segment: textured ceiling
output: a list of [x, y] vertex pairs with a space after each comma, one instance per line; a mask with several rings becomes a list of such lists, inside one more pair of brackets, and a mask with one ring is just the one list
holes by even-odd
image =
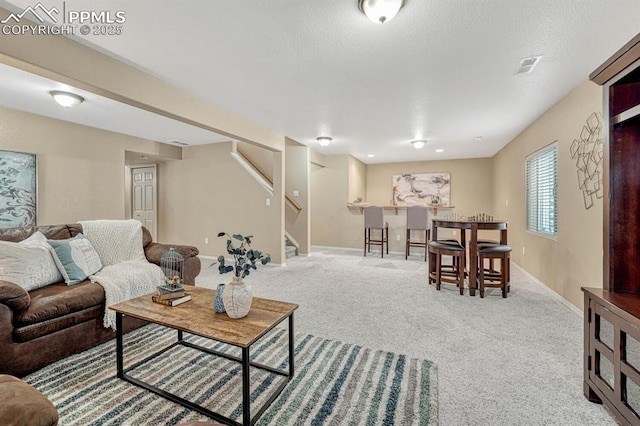
[[[409, 0], [394, 20], [382, 25], [373, 24], [358, 10], [357, 1], [333, 0], [311, 1], [289, 0], [216, 1], [68, 0], [65, 5], [76, 9], [126, 11], [122, 36], [86, 36], [83, 42], [262, 125], [327, 154], [348, 153], [368, 163], [492, 156], [577, 84], [640, 30], [640, 0]], [[522, 57], [544, 55], [532, 74], [516, 74], [516, 69]], [[319, 148], [315, 137], [328, 134], [335, 140], [329, 147]], [[423, 138], [429, 141], [423, 150], [415, 150], [408, 142]], [[10, 2], [22, 9], [34, 2], [21, 0]], [[50, 7], [63, 2], [47, 1], [42, 3]]]

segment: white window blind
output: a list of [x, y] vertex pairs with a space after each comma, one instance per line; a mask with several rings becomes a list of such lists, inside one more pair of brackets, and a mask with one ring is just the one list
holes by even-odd
[[527, 225], [527, 230], [553, 237], [557, 236], [557, 144], [553, 143], [539, 151], [526, 157]]

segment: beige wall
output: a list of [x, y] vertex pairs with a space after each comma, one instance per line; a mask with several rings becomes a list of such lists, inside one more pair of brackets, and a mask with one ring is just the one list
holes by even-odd
[[348, 202], [353, 202], [360, 197], [361, 197], [364, 202], [367, 198], [367, 165], [354, 157], [348, 156]]
[[[602, 89], [591, 82], [585, 81], [545, 113], [497, 154], [494, 158], [495, 182], [494, 187], [495, 213], [509, 220], [509, 240], [513, 250], [512, 259], [553, 290], [579, 308], [583, 305], [581, 286], [602, 287], [603, 253], [602, 247], [603, 223], [602, 200], [597, 200], [589, 210], [585, 209], [582, 194], [578, 187], [576, 160], [571, 158], [570, 147], [575, 138], [579, 137], [589, 115], [602, 111]], [[558, 239], [551, 239], [526, 231], [526, 214], [524, 166], [525, 156], [557, 140], [558, 146]]]
[[[215, 256], [225, 253], [223, 241], [215, 236], [221, 231], [254, 235], [255, 248], [271, 253], [274, 263], [282, 262], [282, 208], [275, 193], [270, 206], [266, 206], [267, 192], [250, 177], [230, 156], [231, 143], [216, 144], [185, 148], [182, 154], [180, 148], [0, 107], [0, 149], [34, 153], [38, 154], [38, 225], [57, 224], [94, 219], [122, 219], [126, 217], [125, 206], [126, 190], [125, 151], [144, 153], [159, 159], [181, 158], [185, 160], [170, 160], [158, 164], [158, 241], [194, 245], [200, 249], [201, 254]], [[209, 245], [204, 244], [204, 237], [209, 237]]]
[[[218, 232], [237, 233], [244, 235], [253, 235], [254, 248], [271, 254], [274, 263], [282, 263], [283, 228], [279, 225], [283, 210], [276, 194], [272, 197], [248, 174], [231, 158], [232, 143], [221, 143], [183, 148], [183, 159], [179, 161], [169, 161], [159, 165], [159, 211], [161, 215], [159, 232], [167, 241], [182, 242], [198, 246], [202, 255], [215, 256], [226, 254], [224, 238], [217, 238]], [[271, 206], [266, 206], [266, 198], [271, 198]], [[209, 244], [204, 244], [204, 238], [209, 238]]]
[[[285, 230], [299, 243], [299, 254], [308, 254], [310, 249], [310, 222], [311, 218], [310, 189], [310, 149], [306, 146], [300, 144], [288, 138], [285, 144], [285, 192], [291, 196], [301, 207], [300, 212], [289, 203], [285, 202]], [[298, 192], [298, 196], [293, 196], [295, 190]]]
[[326, 155], [323, 160], [326, 166], [322, 167], [312, 163], [311, 182], [311, 244], [320, 246], [362, 248], [363, 226], [362, 216], [353, 214], [346, 208], [349, 192], [349, 155]]
[[[455, 206], [455, 210], [440, 210], [437, 215], [443, 215], [455, 213], [462, 215], [472, 215], [480, 213], [492, 214], [493, 202], [493, 176], [492, 159], [478, 159], [396, 163], [375, 164], [367, 166], [366, 193], [366, 202], [377, 205], [390, 205], [392, 198], [392, 175], [397, 174], [443, 172], [450, 172], [451, 186], [451, 205]], [[388, 212], [385, 218], [389, 223], [390, 242], [389, 247], [390, 251], [404, 252], [404, 242], [406, 231], [406, 218], [404, 212], [400, 211], [397, 216]], [[438, 234], [439, 238], [453, 236], [453, 232], [444, 230]], [[488, 232], [484, 237], [491, 237]]]
[[[457, 213], [469, 215], [479, 213], [491, 214], [493, 203], [493, 172], [491, 159], [480, 159], [422, 162], [393, 163], [366, 165], [351, 156], [325, 156], [325, 168], [312, 165], [312, 244], [321, 246], [361, 248], [363, 244], [363, 218], [358, 209], [347, 209], [346, 204], [361, 195], [367, 202], [376, 205], [389, 205], [391, 201], [392, 187], [392, 175], [400, 173], [443, 172], [451, 172], [451, 199]], [[390, 251], [404, 252], [405, 218], [403, 211], [396, 215], [387, 210], [385, 218], [390, 224]], [[445, 232], [444, 236], [452, 235]]]
[[180, 158], [180, 148], [156, 143], [141, 139], [4, 108], [0, 108], [0, 149], [34, 153], [38, 155], [38, 225], [67, 223], [91, 219], [120, 219], [125, 217], [125, 178], [124, 167], [125, 149], [159, 156], [164, 155]]

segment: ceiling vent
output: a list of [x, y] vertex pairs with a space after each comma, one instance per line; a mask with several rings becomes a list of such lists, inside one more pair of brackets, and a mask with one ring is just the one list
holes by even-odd
[[189, 144], [181, 141], [175, 140], [169, 140], [168, 143], [180, 146], [189, 146]]
[[532, 72], [539, 62], [543, 55], [537, 55], [539, 56], [534, 56], [521, 59], [517, 68], [516, 74], [524, 73], [528, 73]]

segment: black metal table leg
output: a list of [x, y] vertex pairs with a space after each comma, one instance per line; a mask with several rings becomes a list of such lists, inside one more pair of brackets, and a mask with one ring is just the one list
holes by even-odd
[[243, 425], [251, 425], [250, 406], [250, 385], [249, 370], [250, 366], [249, 351], [249, 347], [244, 347], [246, 348], [242, 348], [242, 370], [243, 392]]
[[123, 318], [123, 314], [118, 312], [116, 314], [116, 346], [117, 364], [117, 377], [121, 379], [123, 378]]
[[289, 317], [289, 380], [294, 374], [294, 342], [295, 338], [294, 333], [294, 323], [293, 312]]
[[183, 332], [182, 330], [178, 330], [178, 342], [182, 342], [183, 340]]

